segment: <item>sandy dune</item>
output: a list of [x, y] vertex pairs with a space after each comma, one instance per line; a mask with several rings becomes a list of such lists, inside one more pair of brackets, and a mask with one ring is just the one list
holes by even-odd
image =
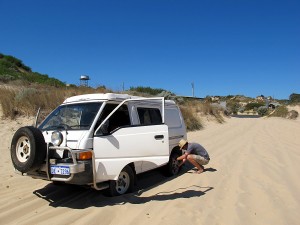
[[199, 142], [208, 149], [212, 159], [206, 170], [203, 174], [193, 174], [190, 166], [186, 166], [180, 175], [171, 179], [167, 179], [157, 170], [140, 176], [137, 191], [132, 194], [114, 198], [105, 197], [102, 192], [69, 185], [56, 186], [49, 182], [20, 176], [14, 173], [10, 158], [9, 148], [12, 135], [18, 127], [32, 123], [32, 119], [23, 119], [15, 121], [0, 120], [0, 132], [2, 143], [0, 150], [1, 154], [0, 175], [0, 224], [135, 224], [210, 224], [229, 224], [285, 224], [294, 225], [299, 224], [300, 198], [300, 184], [299, 179], [300, 163], [300, 122], [277, 118], [259, 119], [248, 119], [230, 118], [224, 125], [211, 124], [202, 131], [188, 133], [189, 140]]

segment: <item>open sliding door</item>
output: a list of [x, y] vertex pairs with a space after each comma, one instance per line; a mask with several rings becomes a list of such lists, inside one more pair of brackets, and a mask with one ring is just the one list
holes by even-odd
[[[169, 143], [168, 126], [164, 122], [164, 98], [152, 98], [150, 99], [128, 99], [119, 104], [102, 122], [95, 132], [94, 139], [94, 150], [96, 161], [96, 170], [97, 174], [96, 178], [97, 182], [108, 180], [116, 179], [122, 169], [127, 165], [134, 162], [136, 172], [139, 173], [166, 164], [169, 160]], [[137, 103], [140, 101], [147, 105], [147, 101], [153, 103], [153, 101], [160, 101], [161, 105], [161, 123], [153, 125], [132, 125], [132, 118], [127, 106], [128, 102]], [[106, 134], [104, 131], [107, 127], [110, 127]], [[119, 124], [115, 124], [116, 120]], [[127, 125], [128, 120], [130, 124]]]

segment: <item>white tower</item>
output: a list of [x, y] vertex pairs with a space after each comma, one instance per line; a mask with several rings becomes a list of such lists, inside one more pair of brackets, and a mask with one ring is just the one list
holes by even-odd
[[88, 81], [90, 80], [89, 76], [85, 75], [82, 75], [80, 78], [80, 86], [83, 86], [88, 87]]

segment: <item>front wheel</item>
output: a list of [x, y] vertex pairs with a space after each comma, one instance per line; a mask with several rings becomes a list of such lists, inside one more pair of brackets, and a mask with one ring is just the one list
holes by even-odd
[[119, 175], [117, 180], [116, 181], [114, 180], [110, 181], [109, 186], [109, 193], [107, 193], [111, 196], [118, 196], [127, 193], [132, 192], [134, 189], [134, 173], [131, 167], [130, 166], [126, 166], [121, 172]]

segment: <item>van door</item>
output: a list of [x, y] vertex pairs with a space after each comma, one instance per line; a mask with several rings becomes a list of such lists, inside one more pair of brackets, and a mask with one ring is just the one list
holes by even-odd
[[[94, 133], [94, 146], [96, 173], [96, 181], [99, 182], [107, 180], [116, 180], [119, 174], [124, 167], [133, 162], [137, 173], [143, 172], [146, 168], [142, 164], [148, 163], [147, 169], [157, 167], [167, 163], [169, 160], [169, 145], [168, 126], [164, 124], [164, 98], [152, 98], [150, 99], [128, 99], [119, 104], [101, 123]], [[152, 101], [159, 101], [162, 105], [162, 121], [160, 124], [150, 125], [132, 125], [131, 120], [131, 112], [128, 111], [127, 103], [133, 101], [141, 101], [145, 102]]]

